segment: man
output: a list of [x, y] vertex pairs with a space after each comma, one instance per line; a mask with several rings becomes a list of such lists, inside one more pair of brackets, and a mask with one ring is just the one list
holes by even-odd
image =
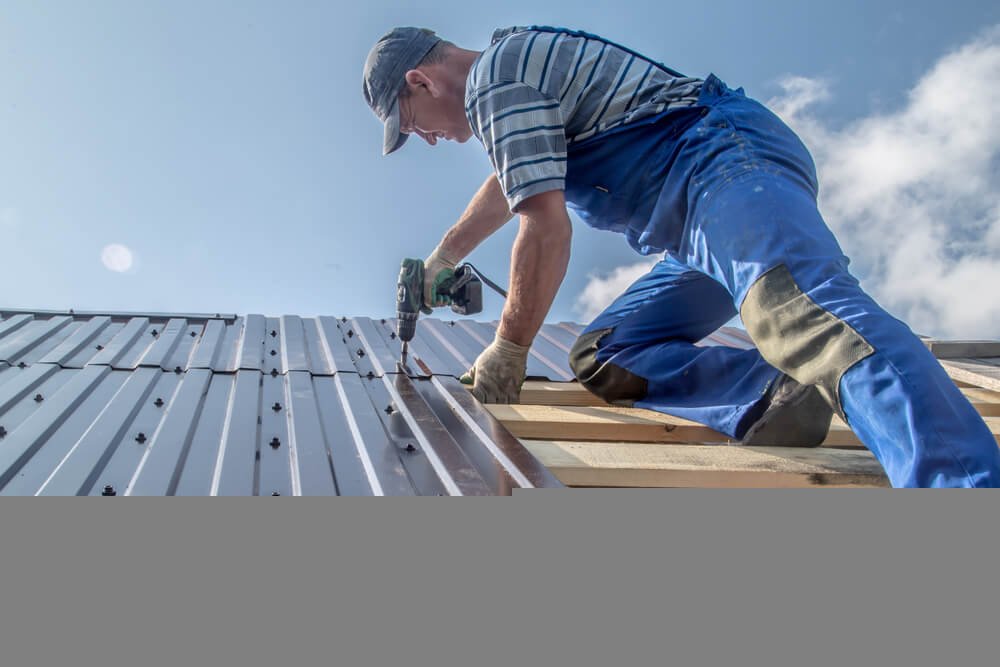
[[[916, 336], [865, 294], [847, 268], [848, 261], [818, 212], [816, 172], [811, 157], [794, 133], [766, 108], [711, 75], [706, 80], [684, 76], [625, 47], [587, 33], [539, 26], [498, 30], [484, 52], [461, 49], [425, 29], [397, 28], [380, 39], [368, 56], [364, 73], [365, 99], [384, 124], [384, 154], [397, 150], [414, 133], [432, 145], [442, 139], [465, 142], [474, 134], [484, 146], [495, 169], [426, 261], [425, 305], [447, 305], [435, 289], [457, 262], [517, 213], [521, 224], [512, 252], [510, 291], [494, 341], [477, 359], [467, 378], [480, 401], [517, 402], [529, 350], [568, 267], [571, 232], [567, 203], [592, 227], [620, 232], [639, 254], [664, 254], [664, 258], [588, 325], [571, 352], [571, 365], [582, 385], [612, 403], [648, 408], [704, 423], [745, 444], [819, 445], [836, 410], [883, 464], [894, 486], [996, 486], [1000, 481], [1000, 452], [989, 429]], [[758, 349], [744, 350], [693, 345], [738, 312]]]

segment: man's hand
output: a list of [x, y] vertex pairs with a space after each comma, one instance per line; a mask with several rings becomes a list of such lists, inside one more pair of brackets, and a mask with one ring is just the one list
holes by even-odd
[[432, 308], [449, 305], [451, 300], [447, 297], [438, 293], [438, 289], [441, 284], [453, 276], [456, 262], [443, 255], [439, 245], [424, 262], [423, 306], [422, 311], [426, 314], [432, 313]]
[[526, 373], [526, 365], [529, 347], [516, 344], [503, 338], [498, 333], [493, 343], [481, 353], [468, 373], [461, 377], [460, 381], [465, 384], [473, 384], [472, 394], [480, 401], [486, 403], [519, 403], [519, 395]]

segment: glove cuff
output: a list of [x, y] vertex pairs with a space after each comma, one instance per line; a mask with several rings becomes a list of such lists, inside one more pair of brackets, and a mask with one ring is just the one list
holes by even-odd
[[494, 347], [499, 353], [506, 357], [515, 359], [526, 360], [530, 350], [530, 346], [523, 346], [504, 338], [497, 333], [494, 340]]
[[440, 245], [435, 248], [425, 261], [425, 266], [430, 266], [436, 261], [448, 268], [454, 269], [458, 260], [454, 260], [443, 254]]

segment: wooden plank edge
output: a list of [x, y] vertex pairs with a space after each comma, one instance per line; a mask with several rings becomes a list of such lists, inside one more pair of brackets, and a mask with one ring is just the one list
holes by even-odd
[[990, 340], [947, 340], [923, 339], [925, 346], [939, 359], [990, 357], [1000, 357], [1000, 341]]
[[811, 450], [807, 452], [785, 448], [732, 447], [677, 445], [653, 445], [641, 443], [600, 443], [523, 440], [524, 445], [561, 481], [568, 486], [612, 487], [798, 488], [809, 487], [887, 487], [889, 483], [882, 468], [868, 451]]
[[1000, 370], [995, 366], [982, 366], [981, 370], [977, 370], [975, 360], [942, 360], [940, 363], [951, 379], [960, 381], [993, 391], [1000, 391]]
[[[515, 436], [521, 438], [590, 441], [626, 441], [650, 443], [683, 444], [733, 444], [733, 440], [726, 435], [698, 423], [647, 410], [609, 407], [506, 405], [491, 404], [485, 407]], [[854, 432], [835, 416], [828, 435], [821, 447], [844, 449], [865, 449]], [[983, 417], [984, 420], [1000, 445], [1000, 417]]]

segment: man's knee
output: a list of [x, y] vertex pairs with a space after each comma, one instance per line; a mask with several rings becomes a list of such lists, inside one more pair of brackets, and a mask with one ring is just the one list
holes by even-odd
[[751, 287], [740, 309], [741, 319], [763, 358], [777, 368], [802, 384], [815, 385], [835, 410], [842, 414], [839, 392], [840, 379], [847, 370], [874, 352], [874, 348], [851, 326], [819, 305], [801, 290], [786, 266], [782, 264], [764, 273]]
[[617, 365], [607, 361], [603, 362], [597, 360], [597, 353], [601, 339], [612, 331], [612, 329], [603, 329], [581, 334], [570, 351], [569, 358], [570, 366], [580, 383], [591, 392], [611, 404], [629, 406], [646, 395], [647, 389], [647, 380]]

